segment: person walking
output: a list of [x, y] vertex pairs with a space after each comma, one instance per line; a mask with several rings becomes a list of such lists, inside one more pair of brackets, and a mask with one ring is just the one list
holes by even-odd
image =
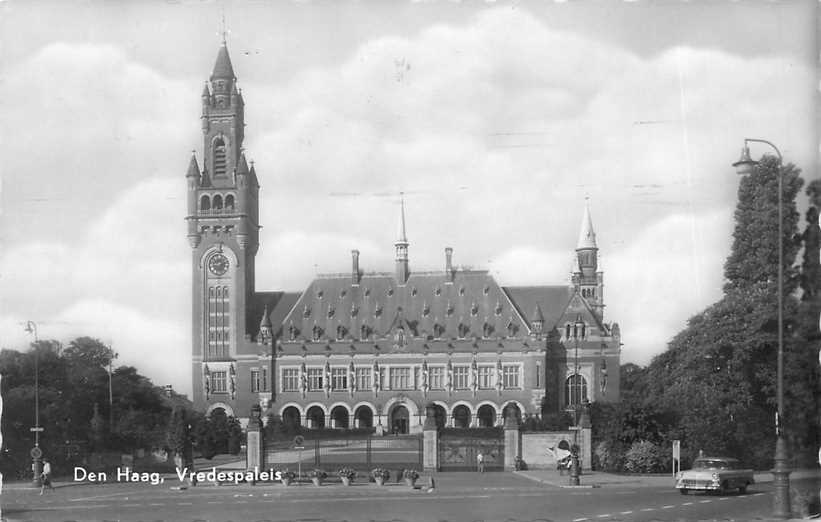
[[483, 473], [484, 471], [484, 459], [483, 455], [480, 451], [477, 455], [477, 468], [479, 473]]
[[51, 491], [55, 490], [51, 482], [51, 474], [52, 472], [50, 463], [48, 459], [43, 459], [43, 468], [41, 474], [41, 488], [40, 495], [43, 495], [45, 488], [48, 487]]

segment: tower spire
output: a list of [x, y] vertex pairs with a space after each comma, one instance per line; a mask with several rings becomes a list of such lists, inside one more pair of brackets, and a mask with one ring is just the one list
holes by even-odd
[[398, 237], [395, 243], [396, 257], [396, 274], [399, 284], [402, 285], [407, 281], [409, 274], [408, 251], [408, 242], [406, 234], [404, 206], [404, 194], [400, 191], [400, 211], [398, 229]]
[[596, 236], [594, 231], [590, 214], [589, 203], [589, 198], [585, 197], [585, 206], [577, 248], [577, 250], [582, 249], [597, 249]]

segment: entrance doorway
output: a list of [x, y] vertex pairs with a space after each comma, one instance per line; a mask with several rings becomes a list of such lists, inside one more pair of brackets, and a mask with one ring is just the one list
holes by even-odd
[[409, 414], [407, 408], [401, 405], [400, 405], [393, 408], [390, 419], [391, 431], [394, 434], [407, 434], [409, 429]]

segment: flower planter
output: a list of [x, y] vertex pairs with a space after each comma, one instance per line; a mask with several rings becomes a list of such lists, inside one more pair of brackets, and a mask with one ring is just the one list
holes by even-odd
[[282, 478], [281, 481], [284, 486], [288, 486], [291, 484], [292, 480], [293, 479], [287, 478]]
[[405, 482], [409, 487], [415, 487], [415, 485], [416, 479], [406, 478], [405, 479], [404, 478]]
[[351, 484], [351, 479], [347, 477], [341, 477], [342, 483], [345, 486], [350, 486]]
[[378, 487], [379, 486], [383, 486], [385, 482], [385, 481], [384, 477], [375, 477], [374, 479]]
[[314, 485], [318, 487], [322, 485], [322, 479], [317, 477], [314, 477], [311, 479]]

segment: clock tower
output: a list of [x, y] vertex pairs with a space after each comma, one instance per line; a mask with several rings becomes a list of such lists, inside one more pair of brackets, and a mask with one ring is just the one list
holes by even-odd
[[238, 401], [244, 403], [238, 396], [250, 386], [245, 381], [248, 374], [244, 361], [253, 354], [246, 354], [246, 310], [255, 289], [254, 262], [258, 247], [258, 206], [259, 185], [253, 164], [249, 167], [242, 149], [244, 134], [244, 103], [237, 84], [225, 41], [222, 42], [210, 80], [203, 87], [201, 120], [204, 142], [201, 169], [194, 151], [187, 172], [187, 237], [192, 250], [192, 333], [193, 401], [201, 411], [220, 406], [229, 415], [236, 415]]

